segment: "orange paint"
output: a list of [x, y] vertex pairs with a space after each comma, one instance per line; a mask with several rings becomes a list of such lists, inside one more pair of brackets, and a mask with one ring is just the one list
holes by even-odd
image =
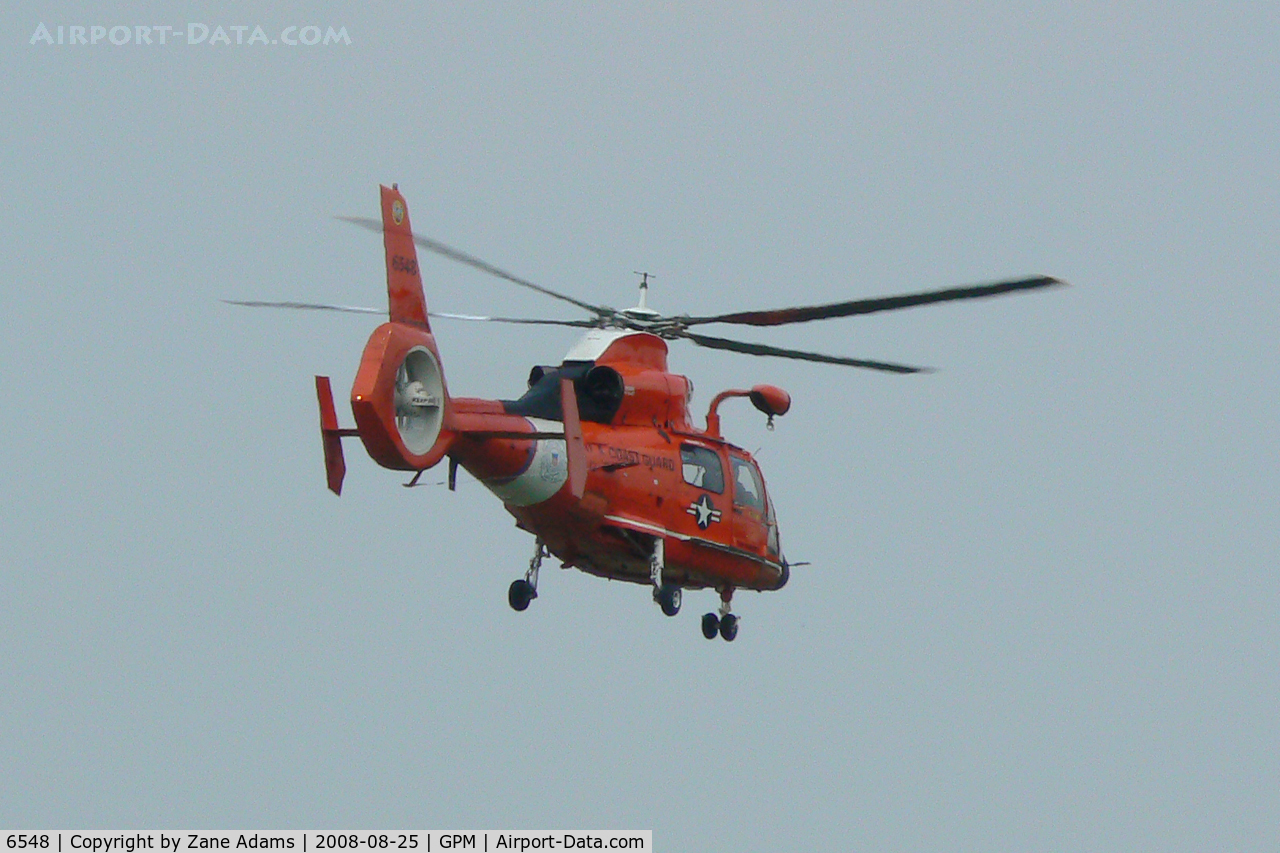
[[530, 402], [452, 398], [445, 385], [440, 354], [430, 328], [407, 209], [398, 190], [381, 188], [390, 320], [376, 329], [367, 342], [351, 391], [356, 431], [339, 430], [321, 392], [322, 424], [330, 482], [337, 475], [332, 444], [354, 431], [377, 464], [396, 470], [420, 471], [438, 464], [446, 455], [497, 494], [522, 529], [534, 534], [561, 563], [604, 578], [653, 584], [653, 558], [661, 557], [661, 585], [719, 589], [726, 604], [734, 589], [779, 589], [789, 576], [764, 484], [751, 455], [720, 437], [716, 406], [730, 396], [748, 396], [769, 416], [784, 414], [791, 402], [787, 393], [770, 385], [723, 393], [713, 401], [706, 430], [693, 425], [688, 408], [691, 385], [688, 378], [668, 372], [666, 342], [651, 333], [592, 330], [546, 381], [555, 381], [554, 393]]

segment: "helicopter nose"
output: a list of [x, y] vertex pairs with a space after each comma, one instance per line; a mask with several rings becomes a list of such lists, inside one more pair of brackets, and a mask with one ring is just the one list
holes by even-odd
[[776, 586], [774, 588], [776, 591], [781, 589], [788, 583], [790, 576], [790, 566], [784, 557], [781, 561], [781, 574]]

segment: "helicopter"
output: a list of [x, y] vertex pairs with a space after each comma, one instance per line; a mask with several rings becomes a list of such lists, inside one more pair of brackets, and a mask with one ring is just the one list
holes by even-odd
[[[789, 349], [707, 335], [690, 329], [708, 324], [777, 326], [1055, 286], [1064, 282], [1047, 276], [819, 305], [701, 316], [665, 316], [646, 305], [649, 275], [642, 272], [638, 305], [621, 310], [593, 304], [523, 279], [474, 256], [412, 231], [406, 201], [396, 185], [381, 187], [381, 218], [338, 217], [384, 235], [388, 309], [310, 303], [225, 300], [243, 306], [327, 310], [387, 315], [366, 342], [349, 397], [355, 428], [340, 427], [329, 376], [315, 376], [327, 486], [340, 496], [346, 471], [342, 440], [358, 437], [370, 457], [384, 468], [415, 473], [406, 486], [414, 486], [425, 471], [447, 460], [449, 490], [456, 489], [458, 468], [464, 469], [497, 497], [520, 529], [534, 535], [534, 553], [524, 574], [509, 585], [508, 604], [524, 612], [538, 595], [540, 567], [548, 557], [594, 576], [646, 585], [665, 616], [680, 612], [683, 590], [715, 589], [721, 601], [717, 610], [702, 615], [701, 628], [706, 639], [735, 640], [740, 624], [731, 604], [736, 590], [774, 591], [787, 585], [793, 566], [784, 556], [775, 509], [754, 456], [722, 436], [719, 409], [728, 399], [745, 398], [772, 423], [792, 406], [788, 392], [768, 384], [724, 390], [713, 396], [701, 427], [690, 412], [693, 383], [668, 369], [668, 340], [684, 340], [710, 349], [907, 374], [925, 372], [928, 368]], [[449, 391], [432, 318], [571, 327], [585, 330], [558, 365], [534, 365], [522, 396], [510, 401], [455, 396]], [[417, 247], [582, 309], [588, 318], [561, 320], [431, 313], [426, 307]]]

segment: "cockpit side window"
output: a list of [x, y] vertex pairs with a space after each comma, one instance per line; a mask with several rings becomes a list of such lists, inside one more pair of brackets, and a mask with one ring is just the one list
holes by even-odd
[[762, 479], [756, 466], [749, 460], [736, 456], [731, 456], [734, 481], [734, 505], [749, 508], [761, 513], [765, 512], [765, 494]]
[[683, 478], [686, 483], [716, 493], [724, 493], [724, 475], [723, 468], [719, 455], [711, 449], [699, 445], [682, 444], [681, 451]]

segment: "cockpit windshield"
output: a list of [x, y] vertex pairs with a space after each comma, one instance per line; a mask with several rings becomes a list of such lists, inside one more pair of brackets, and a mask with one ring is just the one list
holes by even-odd
[[731, 459], [733, 471], [734, 487], [734, 505], [749, 508], [761, 513], [765, 512], [765, 493], [762, 479], [754, 463], [744, 458], [733, 455]]

